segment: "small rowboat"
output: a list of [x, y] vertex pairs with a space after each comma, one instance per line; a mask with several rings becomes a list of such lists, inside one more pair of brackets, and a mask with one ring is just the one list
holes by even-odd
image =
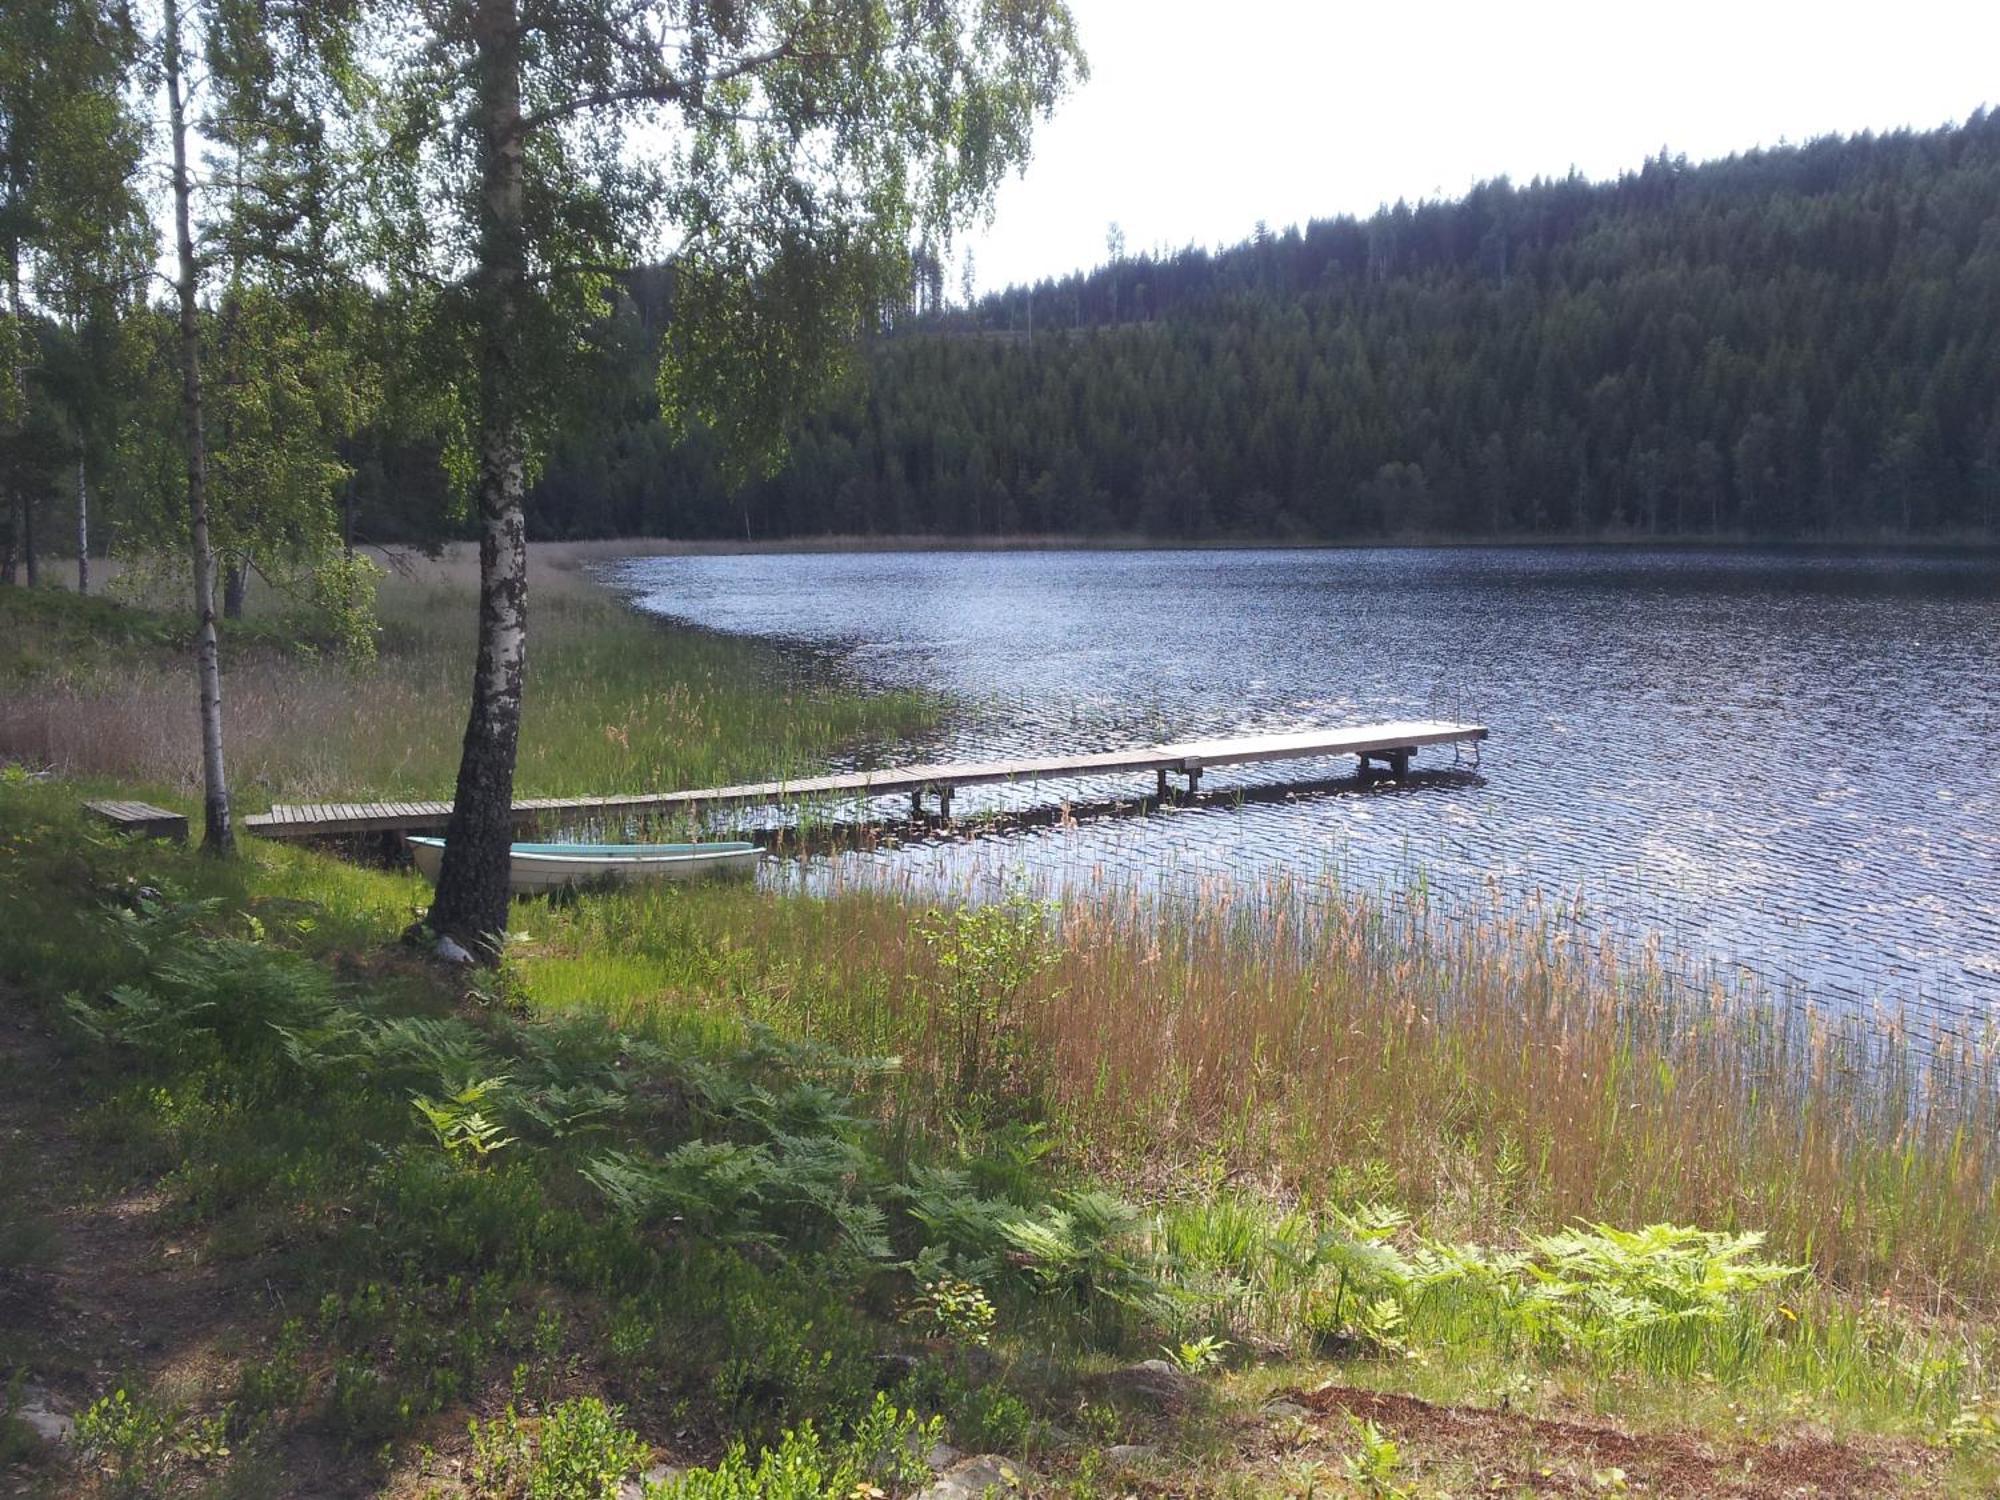
[[[753, 874], [763, 852], [754, 842], [717, 842], [706, 843], [630, 844], [513, 843], [511, 847], [509, 884], [513, 894], [535, 893], [579, 884], [633, 880], [688, 880], [708, 876]], [[435, 883], [442, 861], [445, 840], [440, 838], [412, 836], [408, 840], [416, 867]]]

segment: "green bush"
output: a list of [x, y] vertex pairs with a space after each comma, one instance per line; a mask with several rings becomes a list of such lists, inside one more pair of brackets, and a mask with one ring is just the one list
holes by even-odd
[[948, 1062], [962, 1096], [971, 1103], [1009, 1093], [1028, 1060], [1023, 1040], [1032, 981], [1054, 964], [1059, 952], [1049, 933], [1056, 905], [1014, 892], [1002, 901], [926, 912], [917, 929], [940, 975], [934, 1001], [945, 1022], [953, 1055]]
[[503, 1417], [469, 1423], [474, 1452], [470, 1475], [477, 1500], [616, 1500], [622, 1479], [643, 1467], [650, 1455], [648, 1447], [620, 1423], [621, 1412], [595, 1397], [579, 1397], [556, 1404], [535, 1427], [524, 1421], [510, 1404]]
[[678, 1480], [651, 1488], [647, 1500], [841, 1500], [878, 1491], [883, 1487], [915, 1484], [930, 1477], [923, 1456], [941, 1439], [942, 1425], [938, 1420], [922, 1421], [912, 1412], [900, 1411], [881, 1395], [845, 1441], [828, 1438], [809, 1421], [785, 1432], [776, 1445], [753, 1456], [743, 1444], [733, 1445], [718, 1466], [689, 1472]]

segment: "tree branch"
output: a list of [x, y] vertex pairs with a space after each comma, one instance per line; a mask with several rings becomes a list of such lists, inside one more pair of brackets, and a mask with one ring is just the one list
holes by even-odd
[[523, 115], [515, 128], [520, 137], [595, 110], [633, 103], [691, 103], [714, 119], [739, 120], [747, 117], [708, 106], [699, 96], [707, 87], [744, 77], [792, 54], [796, 38], [789, 38], [764, 52], [745, 55], [713, 73], [693, 81], [677, 78], [663, 70], [654, 78], [620, 87], [595, 90]]

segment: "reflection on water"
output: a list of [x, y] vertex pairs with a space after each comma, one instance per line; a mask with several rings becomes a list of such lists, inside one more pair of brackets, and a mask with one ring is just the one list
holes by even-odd
[[[1474, 718], [1492, 727], [1481, 773], [1404, 788], [1362, 788], [1329, 761], [1211, 771], [1199, 802], [1146, 817], [1065, 817], [1055, 808], [1145, 792], [1150, 778], [960, 791], [958, 816], [1010, 811], [981, 837], [857, 857], [935, 870], [1006, 863], [1085, 875], [1261, 878], [1333, 865], [1351, 883], [1391, 889], [1421, 874], [1433, 903], [1555, 895], [1623, 934], [1659, 934], [1669, 952], [1780, 985], [1988, 1012], [2000, 993], [2000, 567], [1983, 560], [1682, 551], [1460, 549], [1434, 550], [786, 555], [634, 559], [613, 571], [643, 609], [723, 630], [780, 638], [836, 654], [844, 670], [871, 683], [930, 686], [966, 704], [935, 742], [887, 749], [881, 759], [987, 758], [1415, 717]], [[1450, 767], [1450, 751], [1426, 751], [1420, 766]]]

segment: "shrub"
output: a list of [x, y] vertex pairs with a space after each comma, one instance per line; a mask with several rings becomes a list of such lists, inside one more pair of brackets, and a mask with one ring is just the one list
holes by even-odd
[[559, 1403], [550, 1410], [533, 1434], [511, 1405], [502, 1417], [483, 1423], [475, 1419], [469, 1425], [473, 1444], [472, 1481], [480, 1500], [616, 1500], [623, 1478], [644, 1465], [651, 1450], [620, 1423], [621, 1412], [595, 1397], [579, 1397]]
[[822, 1500], [881, 1492], [883, 1486], [915, 1484], [929, 1477], [924, 1455], [941, 1437], [942, 1425], [938, 1420], [922, 1421], [912, 1412], [899, 1412], [886, 1396], [879, 1395], [847, 1441], [830, 1440], [808, 1421], [784, 1433], [777, 1445], [752, 1457], [744, 1445], [734, 1445], [715, 1468], [691, 1471], [676, 1481], [652, 1487], [647, 1500]]
[[928, 911], [917, 928], [940, 975], [936, 1002], [953, 1053], [949, 1063], [961, 1093], [970, 1101], [1007, 1091], [1010, 1075], [1025, 1061], [1021, 1042], [1031, 981], [1053, 965], [1060, 954], [1047, 931], [1056, 906], [1015, 892], [1000, 902]]

